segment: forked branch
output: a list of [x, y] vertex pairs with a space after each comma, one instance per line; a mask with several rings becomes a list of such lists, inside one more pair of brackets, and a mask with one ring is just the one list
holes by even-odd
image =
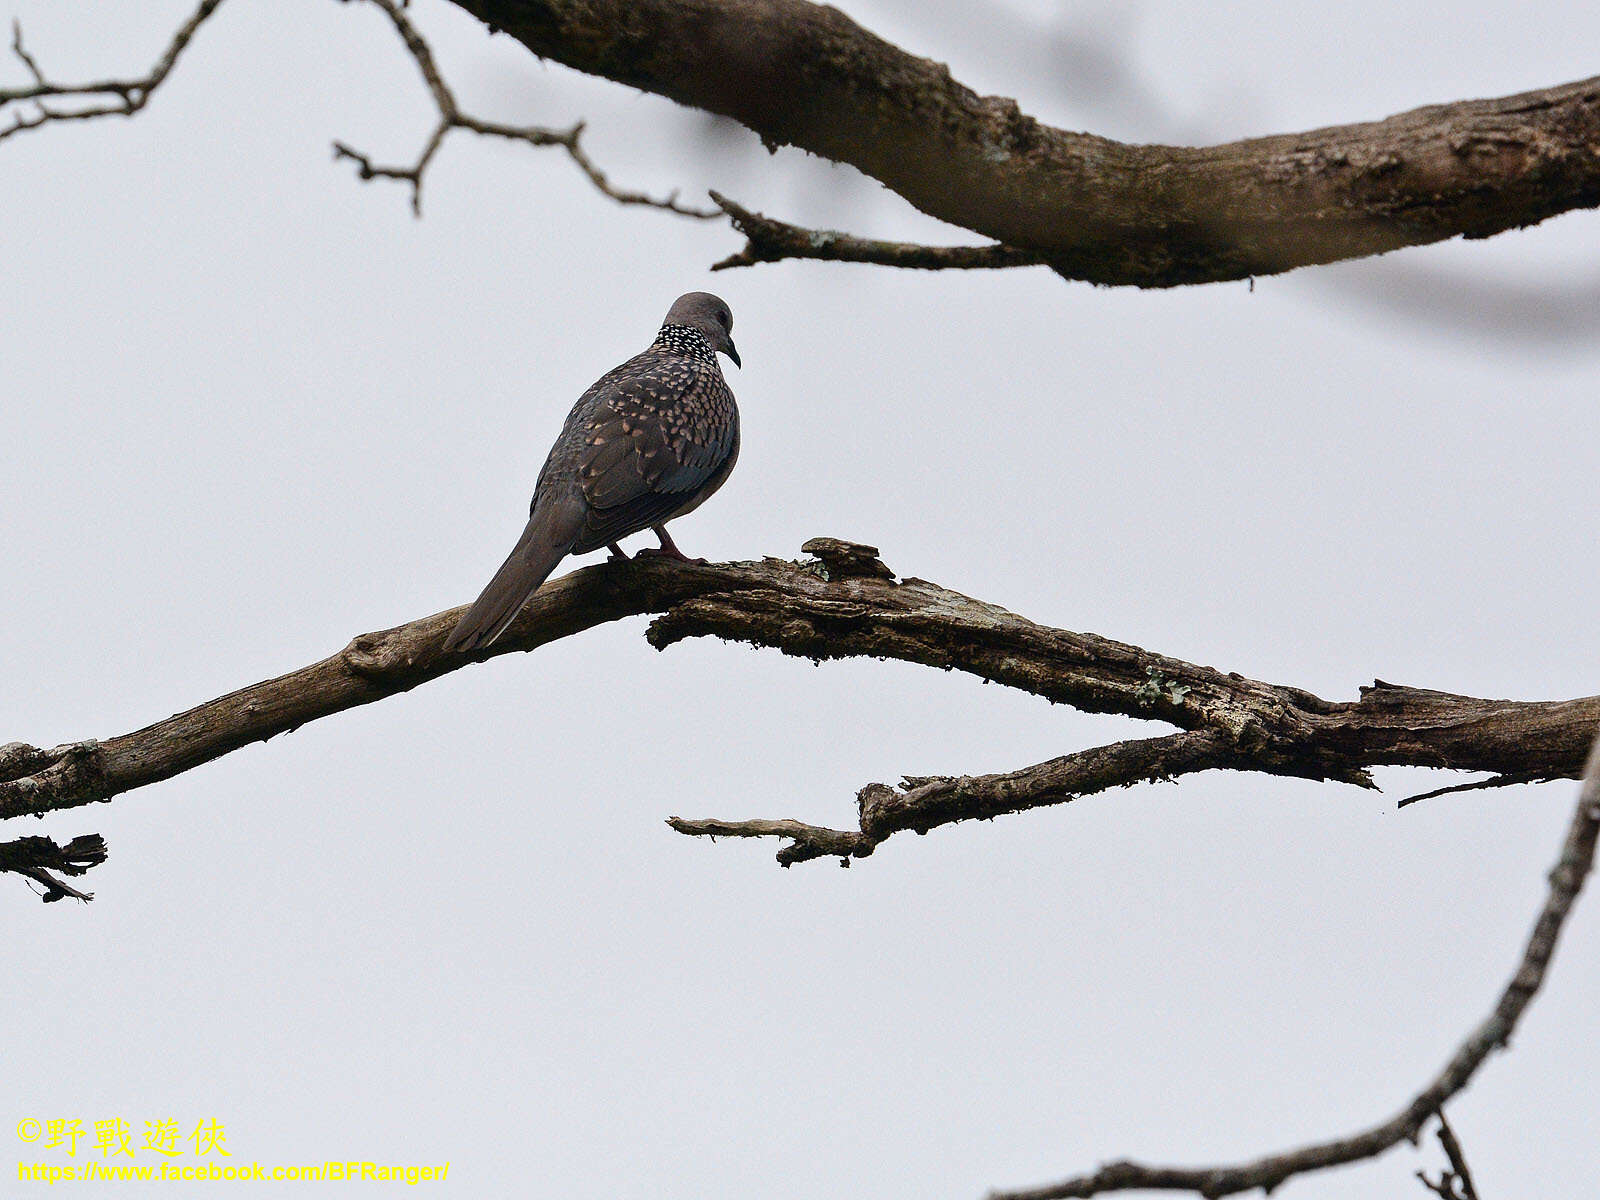
[[1471, 1172], [1466, 1163], [1463, 1150], [1443, 1111], [1441, 1109], [1436, 1135], [1449, 1164], [1448, 1169], [1441, 1170], [1438, 1179], [1430, 1179], [1425, 1171], [1418, 1170], [1415, 1175], [1423, 1185], [1445, 1200], [1480, 1200]]
[[892, 834], [1065, 802], [1078, 795], [1215, 768], [1371, 785], [1368, 767], [1402, 765], [1557, 778], [1579, 773], [1591, 728], [1600, 723], [1600, 696], [1556, 702], [1487, 700], [1377, 682], [1353, 702], [1329, 702], [1301, 689], [1257, 681], [1094, 635], [1040, 625], [1009, 611], [917, 579], [897, 580], [869, 546], [820, 537], [805, 544], [813, 560], [699, 564], [652, 559], [606, 562], [546, 583], [495, 645], [468, 655], [441, 653], [459, 609], [359, 637], [332, 657], [213, 700], [133, 733], [42, 749], [16, 742], [0, 750], [0, 818], [39, 814], [104, 801], [345, 709], [381, 700], [476, 661], [537, 647], [603, 623], [645, 613], [659, 614], [647, 634], [657, 648], [701, 635], [744, 642], [819, 661], [852, 657], [889, 658], [963, 672], [1086, 711], [1114, 713], [1174, 725], [1174, 733], [1085, 749], [1013, 773], [973, 777], [913, 777], [897, 788], [871, 784], [859, 793], [860, 829], [838, 831], [790, 821], [676, 821], [682, 831], [713, 836], [775, 836], [790, 842], [782, 861], [864, 856]]
[[77, 84], [63, 84], [50, 81], [34, 56], [25, 48], [20, 23], [13, 21], [11, 50], [30, 75], [33, 83], [19, 88], [0, 89], [0, 111], [8, 112], [7, 123], [0, 127], [0, 140], [55, 122], [90, 120], [106, 116], [130, 116], [143, 109], [156, 89], [165, 81], [200, 27], [218, 8], [222, 0], [203, 0], [176, 32], [148, 74], [136, 78], [103, 80]]
[[[699, 219], [721, 218], [722, 210], [684, 205], [674, 193], [662, 198], [615, 185], [582, 146], [583, 122], [563, 128], [512, 125], [480, 119], [463, 112], [439, 70], [430, 48], [399, 4], [391, 0], [368, 0], [386, 13], [418, 67], [438, 109], [439, 119], [416, 162], [409, 166], [381, 165], [342, 142], [334, 142], [335, 156], [355, 162], [360, 179], [388, 178], [406, 182], [411, 186], [413, 210], [420, 213], [423, 176], [449, 132], [459, 129], [539, 147], [560, 147], [598, 191], [620, 204], [648, 206]], [[201, 25], [219, 8], [223, 0], [204, 0], [173, 35], [164, 53], [145, 76], [68, 85], [51, 81], [24, 43], [21, 25], [14, 21], [11, 52], [33, 80], [29, 85], [0, 90], [0, 111], [8, 114], [0, 128], [0, 140], [55, 122], [87, 120], [108, 116], [130, 116], [142, 110], [171, 73]]]
[[[391, 178], [409, 184], [418, 210], [423, 178], [444, 139], [455, 129], [564, 150], [600, 192], [615, 200], [702, 218], [728, 216], [746, 236], [746, 247], [716, 264], [725, 267], [800, 258], [936, 269], [978, 269], [1045, 264], [1066, 278], [1143, 288], [1242, 279], [1465, 236], [1478, 239], [1600, 204], [1600, 77], [1495, 99], [1436, 105], [1374, 121], [1202, 147], [1127, 144], [1043, 125], [1007, 97], [980, 96], [956, 81], [944, 65], [909, 53], [864, 29], [835, 7], [791, 0], [453, 0], [492, 30], [504, 30], [541, 57], [742, 122], [772, 148], [787, 143], [864, 171], [931, 216], [990, 238], [988, 245], [944, 247], [872, 239], [781, 222], [722, 199], [714, 211], [615, 186], [581, 148], [582, 124], [559, 129], [484, 121], [463, 113], [398, 0], [369, 0], [384, 10], [422, 72], [440, 116], [415, 163], [386, 166], [340, 142], [334, 153], [355, 163], [361, 179]], [[219, 0], [203, 0], [147, 77], [76, 85], [51, 84], [17, 34], [12, 48], [32, 84], [0, 91], [0, 107], [12, 113], [0, 139], [54, 121], [132, 114], [143, 107]]]
[[518, 126], [480, 119], [463, 112], [438, 67], [428, 43], [395, 0], [367, 0], [385, 13], [416, 63], [438, 110], [438, 122], [431, 132], [418, 159], [411, 166], [382, 166], [338, 140], [333, 145], [335, 156], [355, 162], [361, 180], [385, 178], [410, 184], [412, 211], [420, 217], [423, 176], [449, 133], [458, 129], [538, 147], [561, 147], [597, 190], [620, 204], [654, 207], [692, 218], [709, 219], [723, 215], [717, 210], [684, 205], [678, 201], [676, 192], [661, 198], [615, 186], [580, 145], [585, 125], [581, 121], [562, 129], [539, 126]]

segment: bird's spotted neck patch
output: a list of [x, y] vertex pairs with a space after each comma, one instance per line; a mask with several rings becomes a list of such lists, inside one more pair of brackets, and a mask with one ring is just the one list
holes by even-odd
[[680, 356], [704, 360], [716, 364], [716, 351], [703, 333], [697, 329], [685, 325], [664, 324], [657, 336], [654, 346], [669, 353]]

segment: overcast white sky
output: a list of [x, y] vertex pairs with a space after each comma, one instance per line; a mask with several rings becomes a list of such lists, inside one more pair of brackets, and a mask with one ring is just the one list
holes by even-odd
[[[792, 554], [817, 533], [876, 543], [889, 565], [1054, 623], [1345, 699], [1374, 677], [1495, 697], [1570, 697], [1598, 690], [1594, 472], [1600, 217], [1580, 212], [1527, 232], [1277, 279], [1148, 295], [1064, 283], [1043, 270], [933, 275], [793, 262], [711, 277], [736, 235], [600, 199], [559, 153], [452, 138], [435, 164], [418, 222], [400, 186], [360, 185], [328, 152], [337, 137], [390, 162], [413, 156], [432, 118], [413, 66], [375, 9], [320, 0], [230, 0], [137, 119], [47, 130], [0, 144], [6, 583], [0, 602], [0, 741], [111, 736], [336, 650], [352, 636], [471, 600], [517, 534], [540, 461], [575, 395], [650, 338], [674, 295], [715, 289], [735, 310], [745, 451], [727, 488], [674, 531], [686, 552], [720, 559]], [[892, 842], [855, 867], [776, 868], [768, 845], [684, 840], [661, 823], [669, 814], [851, 821], [856, 788], [908, 774], [1005, 770], [1149, 728], [897, 663], [812, 664], [709, 641], [651, 651], [639, 619], [465, 671], [102, 805], [6, 832], [105, 833], [113, 856], [87, 878], [95, 903], [40, 906], [15, 877], [0, 878], [7, 1120], [218, 1121], [237, 1160], [451, 1162], [448, 1196], [957, 1199], [1073, 1173], [1114, 1156], [1226, 1162], [1362, 1127], [1399, 1107], [1487, 1011], [1521, 950], [1574, 797], [1569, 783], [1452, 796], [1397, 812], [1396, 799], [1454, 778], [1380, 771], [1386, 792], [1216, 773]], [[1573, 3], [1396, 2], [970, 6], [846, 2], [859, 21], [1052, 121], [1137, 140], [1265, 134], [1562, 82], [1599, 71], [1600, 8]], [[594, 156], [623, 185], [719, 190], [790, 219], [891, 236], [972, 240], [916, 215], [869, 180], [533, 58], [436, 0], [413, 6], [464, 102], [483, 116], [554, 123], [589, 117]], [[1493, 1059], [1451, 1111], [1485, 1197], [1574, 1197], [1594, 1190], [1600, 904], [1587, 899], [1510, 1054]], [[189, 4], [9, 0], [38, 59], [58, 77], [143, 72]], [[1426, 1195], [1410, 1173], [1440, 1165], [1433, 1144], [1285, 1186], [1295, 1200]], [[19, 1161], [66, 1160], [16, 1142]]]

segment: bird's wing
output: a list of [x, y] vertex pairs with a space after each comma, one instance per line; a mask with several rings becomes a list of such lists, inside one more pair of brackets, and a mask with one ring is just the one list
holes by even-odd
[[574, 404], [565, 419], [561, 433], [539, 473], [530, 505], [530, 515], [552, 473], [563, 473], [570, 468], [575, 449], [581, 449], [582, 439], [594, 413], [618, 387], [622, 382], [649, 369], [650, 361], [647, 353], [635, 356], [604, 374], [583, 393]]
[[737, 437], [736, 419], [722, 379], [687, 360], [666, 360], [639, 374], [618, 379], [596, 397], [583, 423], [576, 478], [591, 509], [581, 542], [597, 546], [667, 520], [712, 479], [731, 453]]

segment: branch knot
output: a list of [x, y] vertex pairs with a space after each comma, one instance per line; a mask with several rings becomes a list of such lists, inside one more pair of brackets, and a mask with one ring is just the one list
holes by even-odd
[[821, 563], [825, 580], [834, 581], [849, 578], [867, 578], [894, 579], [896, 574], [881, 561], [877, 547], [830, 537], [815, 537], [805, 542], [801, 548], [802, 552], [813, 555]]

